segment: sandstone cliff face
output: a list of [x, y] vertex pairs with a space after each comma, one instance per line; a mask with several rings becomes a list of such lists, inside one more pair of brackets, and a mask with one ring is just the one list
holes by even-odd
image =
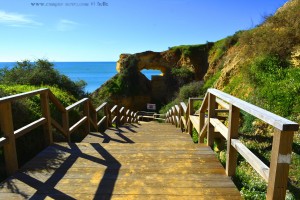
[[[146, 69], [160, 70], [162, 73], [164, 75], [172, 70], [172, 68], [186, 68], [190, 70], [195, 73], [195, 80], [202, 80], [207, 70], [208, 66], [208, 54], [211, 47], [214, 43], [206, 43], [208, 44], [200, 45], [180, 46], [171, 48], [167, 51], [159, 52], [148, 51], [134, 54], [121, 54], [116, 67], [117, 71], [120, 72], [124, 69], [136, 68], [140, 71]], [[135, 60], [135, 62], [130, 62], [130, 60]]]
[[[135, 110], [145, 110], [147, 103], [155, 103], [159, 106], [168, 103], [172, 98], [179, 86], [175, 78], [180, 79], [173, 74], [172, 69], [179, 69], [177, 75], [183, 72], [180, 69], [187, 70], [193, 77], [184, 81], [202, 80], [208, 68], [208, 53], [213, 44], [214, 43], [208, 43], [203, 45], [189, 45], [170, 48], [169, 50], [162, 52], [155, 52], [149, 51], [133, 54], [121, 54], [117, 64], [116, 68], [119, 73], [115, 77], [92, 94], [93, 99], [94, 98], [109, 100], [113, 104], [119, 104]], [[146, 69], [160, 70], [164, 76], [161, 77], [157, 77], [150, 81], [139, 71]], [[129, 75], [133, 73], [135, 75]]]

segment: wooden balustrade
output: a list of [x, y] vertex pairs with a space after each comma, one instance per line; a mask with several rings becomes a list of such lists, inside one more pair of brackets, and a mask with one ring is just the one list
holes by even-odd
[[[52, 126], [64, 135], [67, 141], [70, 142], [70, 135], [83, 125], [85, 134], [89, 133], [91, 129], [91, 125], [97, 132], [99, 126], [102, 125], [106, 129], [114, 123], [118, 126], [122, 125], [124, 123], [138, 123], [137, 114], [130, 110], [125, 111], [123, 106], [119, 111], [117, 105], [113, 106], [113, 108], [109, 110], [108, 104], [104, 103], [95, 109], [91, 102], [87, 97], [65, 108], [61, 103], [49, 89], [45, 88], [33, 91], [1, 98], [0, 99], [0, 122], [1, 132], [3, 135], [0, 139], [0, 147], [3, 147], [7, 174], [11, 175], [18, 169], [18, 165], [16, 147], [16, 139], [30, 132], [38, 127], [43, 126], [43, 131], [45, 143], [46, 146], [53, 144], [53, 139]], [[18, 100], [30, 97], [40, 95], [40, 103], [42, 114], [41, 118], [16, 130], [15, 130], [13, 125], [12, 102]], [[69, 115], [71, 110], [77, 107], [82, 107], [83, 117], [80, 119], [70, 127]], [[61, 124], [51, 117], [50, 107], [50, 103], [52, 103], [59, 113], [60, 111], [62, 118]], [[98, 122], [98, 114], [101, 110], [103, 112], [103, 116]]]
[[[291, 156], [293, 137], [294, 132], [299, 130], [299, 124], [295, 123], [249, 103], [215, 89], [208, 89], [201, 106], [198, 111], [199, 115], [195, 115], [194, 102], [202, 99], [194, 98], [190, 98], [188, 105], [182, 102], [178, 105], [172, 107], [166, 114], [166, 122], [176, 125], [180, 124], [180, 128], [185, 132], [192, 134], [192, 129], [195, 128], [198, 134], [198, 142], [203, 143], [206, 136], [208, 145], [212, 147], [216, 138], [220, 136], [224, 138], [227, 142], [226, 169], [227, 176], [234, 176], [236, 172], [237, 160], [237, 155], [239, 154], [244, 157], [247, 162], [257, 171], [268, 184], [267, 193], [267, 199], [285, 199], [288, 177], [289, 166], [291, 162]], [[240, 109], [252, 115], [274, 127], [274, 132], [270, 163], [270, 168], [265, 164], [243, 144], [238, 138], [238, 134]], [[221, 121], [226, 119], [228, 122], [227, 126]], [[226, 113], [220, 116], [219, 113]], [[177, 113], [178, 107], [180, 112]]]

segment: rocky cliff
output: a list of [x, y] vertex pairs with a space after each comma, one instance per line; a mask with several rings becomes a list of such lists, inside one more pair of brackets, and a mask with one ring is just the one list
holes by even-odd
[[[141, 110], [145, 110], [147, 103], [155, 103], [159, 106], [165, 104], [173, 98], [174, 94], [180, 86], [189, 82], [197, 80], [202, 80], [208, 68], [208, 55], [213, 43], [209, 43], [201, 45], [188, 45], [173, 47], [166, 51], [158, 52], [149, 51], [133, 54], [121, 54], [116, 67], [119, 73], [100, 88], [93, 93], [91, 97], [107, 100], [113, 103], [121, 103], [132, 109]], [[157, 77], [152, 80], [148, 80], [140, 71], [146, 69], [160, 70], [162, 73], [162, 77]]]
[[[133, 54], [121, 54], [116, 67], [118, 72], [120, 72], [124, 69], [136, 68], [140, 71], [144, 69], [149, 69], [160, 70], [164, 76], [167, 72], [171, 72], [172, 68], [185, 68], [189, 70], [194, 73], [196, 80], [202, 80], [207, 70], [208, 66], [208, 54], [210, 49], [213, 45], [213, 43], [208, 43], [203, 45], [188, 45], [173, 47], [166, 51], [161, 52], [157, 52], [149, 51]], [[135, 60], [135, 62], [131, 61]]]

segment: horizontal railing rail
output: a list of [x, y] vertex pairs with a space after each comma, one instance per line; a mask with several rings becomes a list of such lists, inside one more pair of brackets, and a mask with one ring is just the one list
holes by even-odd
[[[116, 104], [111, 110], [106, 102], [95, 109], [91, 102], [87, 97], [65, 108], [62, 104], [49, 89], [44, 88], [37, 90], [23, 93], [0, 98], [0, 122], [1, 132], [3, 135], [0, 139], [0, 147], [3, 147], [7, 175], [12, 175], [18, 168], [18, 164], [16, 148], [16, 139], [24, 135], [41, 126], [43, 126], [43, 132], [46, 146], [53, 144], [53, 127], [64, 135], [67, 141], [71, 142], [70, 135], [84, 125], [84, 130], [85, 134], [89, 133], [92, 125], [96, 132], [101, 124], [106, 129], [114, 123], [118, 126], [127, 123], [137, 123], [138, 121], [136, 113], [128, 109], [126, 112], [124, 106], [119, 111]], [[12, 111], [12, 102], [31, 97], [40, 95], [40, 101], [41, 105], [42, 117], [16, 130], [13, 128], [14, 121]], [[83, 116], [71, 126], [69, 125], [70, 121], [69, 117], [71, 109], [72, 110], [76, 108], [82, 108]], [[50, 103], [52, 103], [57, 110], [57, 111], [61, 113], [61, 123], [52, 118], [50, 110]], [[103, 116], [98, 122], [98, 114], [103, 110]]]
[[[238, 153], [255, 169], [268, 184], [267, 193], [267, 199], [285, 199], [288, 177], [289, 166], [291, 162], [291, 156], [293, 137], [294, 132], [299, 130], [299, 124], [296, 123], [244, 101], [216, 89], [209, 89], [203, 99], [195, 98], [190, 98], [188, 105], [182, 102], [178, 105], [172, 107], [166, 114], [166, 121], [180, 127], [183, 131], [191, 134], [194, 127], [198, 134], [198, 142], [203, 144], [205, 136], [207, 139], [207, 145], [213, 147], [214, 141], [218, 138], [224, 138], [227, 142], [226, 169], [227, 176], [234, 176], [236, 172], [237, 160]], [[273, 142], [271, 152], [270, 167], [263, 162], [242, 143], [238, 138], [238, 134], [240, 110], [242, 110], [265, 122], [274, 128]], [[196, 111], [194, 109], [194, 102], [198, 100], [203, 100], [200, 109]], [[228, 122], [225, 125], [224, 121]]]

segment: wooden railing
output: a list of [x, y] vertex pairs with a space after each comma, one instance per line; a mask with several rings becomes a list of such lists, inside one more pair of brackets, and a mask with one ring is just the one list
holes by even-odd
[[[198, 142], [203, 143], [206, 136], [208, 145], [212, 147], [216, 138], [223, 137], [227, 142], [226, 167], [226, 174], [229, 176], [234, 176], [236, 172], [237, 160], [238, 153], [257, 171], [268, 184], [267, 193], [267, 199], [285, 199], [288, 178], [289, 166], [291, 162], [291, 156], [293, 137], [294, 132], [299, 130], [299, 125], [296, 123], [251, 104], [225, 93], [215, 89], [208, 89], [201, 106], [199, 110], [195, 113], [193, 109], [193, 105], [195, 101], [200, 99], [190, 98], [187, 107], [184, 102], [172, 107], [167, 113], [167, 122], [171, 123], [179, 127], [184, 131], [191, 134], [194, 127], [198, 134]], [[238, 138], [238, 134], [240, 110], [244, 111], [274, 127], [274, 131], [273, 140], [270, 163], [270, 167], [266, 165], [243, 144]], [[226, 118], [224, 114], [220, 116], [218, 113], [228, 113]], [[227, 121], [227, 126], [222, 122]]]
[[[111, 110], [106, 102], [95, 109], [89, 99], [85, 98], [65, 108], [61, 103], [49, 89], [41, 89], [33, 91], [1, 98], [0, 99], [0, 126], [3, 137], [0, 138], [0, 147], [3, 147], [7, 174], [12, 175], [18, 168], [18, 164], [16, 148], [16, 139], [26, 134], [40, 126], [43, 126], [43, 132], [46, 146], [53, 144], [53, 139], [52, 126], [64, 135], [67, 141], [70, 142], [70, 137], [72, 133], [83, 125], [85, 134], [89, 134], [92, 125], [95, 130], [98, 131], [98, 126], [103, 125], [105, 129], [112, 125], [113, 123], [117, 126], [127, 123], [134, 123], [138, 122], [137, 115], [133, 111], [127, 110], [125, 113], [125, 108], [118, 109], [116, 104]], [[41, 118], [21, 128], [14, 130], [14, 125], [12, 110], [12, 102], [22, 99], [31, 97], [37, 95], [41, 96], [40, 97], [42, 116]], [[83, 117], [74, 124], [70, 126], [70, 121], [69, 119], [70, 111], [81, 106], [83, 107]], [[61, 114], [62, 122], [60, 123], [51, 117], [50, 106], [51, 102]], [[103, 116], [98, 122], [98, 112], [103, 111]]]

